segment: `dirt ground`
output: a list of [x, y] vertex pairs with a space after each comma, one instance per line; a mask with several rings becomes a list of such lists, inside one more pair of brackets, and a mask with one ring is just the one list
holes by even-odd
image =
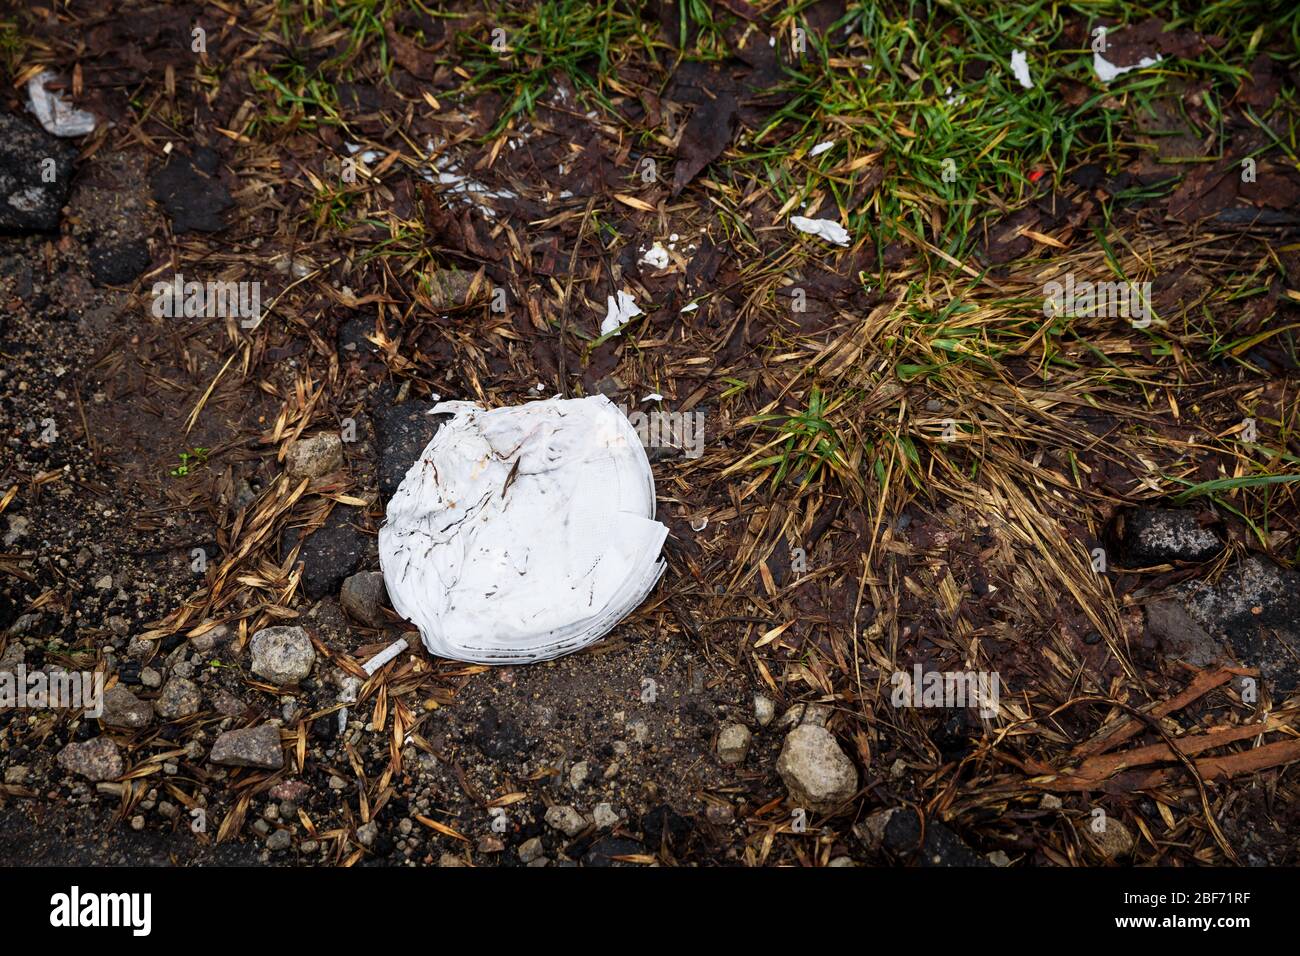
[[[1232, 35], [1119, 10], [1108, 18], [1116, 64], [1159, 52], [1164, 66], [1109, 89], [1090, 71], [1089, 20], [1070, 13], [1034, 40], [1036, 88], [1070, 118], [1039, 142], [1006, 132], [936, 143], [936, 113], [1012, 77], [1002, 52], [931, 77], [923, 45], [876, 50], [862, 37], [886, 29], [973, 51], [979, 26], [962, 17], [853, 4], [446, 4], [162, 4], [68, 2], [5, 13], [0, 191], [49, 190], [53, 220], [0, 215], [0, 671], [102, 671], [126, 725], [65, 709], [0, 707], [0, 863], [219, 865], [1297, 865], [1300, 815], [1299, 409], [1295, 329], [1300, 328], [1300, 178], [1294, 150], [1296, 40], [1267, 5], [1244, 5]], [[441, 398], [501, 405], [601, 393], [624, 408], [699, 416], [702, 453], [664, 441], [649, 450], [669, 570], [647, 600], [594, 648], [545, 664], [496, 668], [437, 658], [383, 601], [344, 602], [345, 581], [374, 581], [386, 501], [438, 426], [425, 412]], [[1045, 284], [1064, 277], [1149, 280], [1155, 322], [1044, 313]], [[991, 716], [970, 705], [898, 703], [898, 674], [996, 674], [1001, 697]], [[27, 107], [27, 81], [46, 68], [98, 123], [90, 135], [56, 140]], [[313, 661], [302, 678], [280, 683], [253, 671], [254, 636], [271, 626], [302, 627]], [[261, 312], [165, 309], [160, 287], [213, 282], [257, 283]], [[923, 108], [888, 115], [836, 105], [874, 64]], [[221, 760], [223, 734], [270, 725], [280, 744], [276, 767]], [[948, 145], [977, 179], [969, 203], [937, 199]], [[643, 311], [617, 334], [601, 334], [608, 296], [629, 291]], [[792, 214], [848, 226], [845, 246], [791, 228]], [[361, 665], [401, 636], [410, 648], [371, 676]], [[295, 457], [314, 435], [327, 435], [325, 464]]]

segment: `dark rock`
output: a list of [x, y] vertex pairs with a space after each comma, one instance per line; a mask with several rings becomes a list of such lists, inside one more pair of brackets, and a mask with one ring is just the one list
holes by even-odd
[[382, 572], [361, 572], [351, 576], [344, 581], [340, 594], [340, 605], [357, 621], [372, 626], [382, 626], [384, 619], [382, 608], [386, 591]]
[[363, 357], [377, 354], [379, 349], [366, 337], [376, 329], [373, 318], [355, 317], [346, 320], [340, 324], [337, 334], [337, 346], [340, 357], [346, 360], [351, 357]]
[[582, 861], [585, 866], [596, 867], [623, 866], [632, 866], [636, 864], [615, 859], [615, 857], [646, 854], [647, 850], [642, 844], [630, 839], [611, 836], [606, 836], [595, 841], [583, 856]]
[[899, 809], [891, 813], [883, 831], [882, 846], [897, 857], [910, 857], [915, 852], [915, 862], [921, 867], [990, 867], [990, 862], [967, 846], [953, 831], [940, 822], [932, 820], [926, 823], [922, 846], [920, 818], [911, 809]]
[[150, 257], [147, 242], [138, 239], [119, 242], [102, 242], [94, 244], [89, 251], [89, 262], [93, 278], [98, 285], [125, 285], [134, 281], [149, 265]]
[[689, 834], [691, 829], [691, 823], [665, 803], [646, 812], [642, 817], [640, 823], [642, 832], [648, 845], [657, 850], [663, 845], [666, 836], [669, 846], [680, 846]]
[[[303, 566], [302, 583], [304, 593], [313, 601], [338, 591], [344, 579], [355, 572], [367, 550], [369, 536], [352, 523], [361, 519], [361, 512], [355, 507], [336, 505], [322, 527], [310, 535], [302, 543], [299, 559]], [[301, 540], [302, 528], [285, 528], [281, 541], [282, 554], [286, 555]]]
[[1169, 561], [1202, 562], [1210, 559], [1222, 551], [1223, 545], [1217, 535], [1203, 524], [1199, 512], [1168, 508], [1145, 508], [1124, 514], [1120, 531], [1122, 551], [1127, 561], [1132, 564], [1156, 564]]
[[[62, 209], [70, 190], [76, 149], [20, 118], [7, 113], [0, 113], [0, 233], [19, 234], [58, 231]], [[45, 181], [52, 174], [52, 181]]]
[[1284, 568], [1253, 554], [1222, 574], [1216, 582], [1194, 581], [1178, 585], [1170, 594], [1208, 637], [1221, 643], [1242, 663], [1259, 669], [1262, 677], [1268, 683], [1275, 698], [1280, 698], [1300, 688], [1300, 573]]
[[387, 499], [396, 491], [406, 473], [418, 458], [434, 435], [442, 421], [448, 420], [450, 416], [431, 416], [426, 413], [434, 406], [431, 402], [411, 401], [379, 410], [375, 416], [375, 426], [379, 459], [379, 488], [382, 498]]
[[233, 205], [232, 198], [216, 176], [217, 166], [214, 154], [209, 150], [199, 150], [193, 159], [178, 153], [173, 154], [166, 165], [152, 177], [152, 196], [166, 211], [172, 221], [174, 232], [178, 234], [192, 231], [218, 232], [226, 228], [221, 213]]
[[530, 743], [514, 721], [508, 718], [502, 719], [495, 707], [488, 705], [484, 712], [472, 735], [473, 742], [486, 756], [494, 758], [508, 758], [527, 753], [531, 748]]
[[1145, 608], [1149, 633], [1163, 642], [1163, 651], [1170, 657], [1198, 667], [1204, 667], [1227, 657], [1227, 652], [1221, 643], [1206, 632], [1192, 617], [1186, 608], [1176, 600], [1154, 601]]

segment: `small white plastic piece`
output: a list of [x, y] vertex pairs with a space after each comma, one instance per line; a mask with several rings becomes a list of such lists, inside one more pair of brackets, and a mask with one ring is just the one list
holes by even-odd
[[619, 291], [616, 296], [607, 296], [607, 314], [601, 324], [600, 331], [602, 336], [617, 332], [635, 316], [643, 314], [632, 295], [625, 291]]
[[843, 226], [833, 220], [823, 219], [812, 219], [800, 216], [791, 216], [790, 223], [801, 232], [817, 236], [836, 245], [847, 246], [850, 242], [850, 236]]
[[57, 79], [56, 73], [46, 70], [31, 78], [27, 83], [28, 105], [46, 131], [55, 136], [66, 138], [83, 136], [93, 132], [96, 126], [96, 119], [93, 114], [75, 108], [60, 95], [47, 89], [45, 84]]

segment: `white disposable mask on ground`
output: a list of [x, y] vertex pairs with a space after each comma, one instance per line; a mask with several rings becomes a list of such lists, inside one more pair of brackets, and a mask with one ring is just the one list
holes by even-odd
[[580, 649], [600, 639], [645, 598], [666, 567], [659, 556], [668, 529], [656, 520], [653, 476], [644, 449], [624, 414], [603, 396], [569, 400], [554, 399], [488, 410], [470, 402], [444, 402], [431, 411], [455, 416], [441, 426], [387, 505], [387, 519], [379, 534], [379, 555], [387, 589], [395, 611], [418, 626], [426, 647], [435, 655], [477, 663], [508, 664], [550, 659]]

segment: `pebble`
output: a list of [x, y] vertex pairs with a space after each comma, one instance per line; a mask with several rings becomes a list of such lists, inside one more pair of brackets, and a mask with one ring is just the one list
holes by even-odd
[[545, 816], [546, 823], [553, 828], [563, 832], [566, 836], [573, 837], [586, 828], [586, 820], [572, 806], [564, 805], [554, 805], [547, 809]]
[[141, 700], [125, 687], [119, 684], [105, 691], [101, 719], [107, 726], [137, 729], [148, 726], [154, 720], [154, 710], [150, 704]]
[[355, 620], [373, 627], [382, 626], [385, 620], [382, 607], [386, 592], [382, 572], [360, 572], [345, 579], [340, 592], [340, 603], [344, 610]]
[[154, 703], [154, 707], [159, 716], [167, 720], [174, 720], [190, 716], [199, 712], [202, 704], [202, 697], [199, 688], [191, 681], [182, 677], [173, 677], [164, 685], [158, 698]]
[[734, 765], [743, 762], [748, 752], [752, 737], [751, 733], [747, 727], [741, 724], [730, 724], [723, 728], [718, 737], [717, 744], [717, 750], [720, 761], [727, 765]]
[[618, 813], [614, 811], [610, 803], [606, 802], [596, 804], [593, 813], [593, 819], [596, 826], [603, 829], [615, 827], [620, 821]]
[[116, 744], [108, 737], [99, 737], [83, 742], [73, 742], [64, 747], [57, 758], [60, 765], [67, 771], [78, 774], [93, 782], [109, 780], [121, 776], [125, 769], [123, 759]]
[[319, 478], [343, 466], [343, 449], [340, 435], [333, 432], [326, 432], [311, 436], [299, 438], [290, 445], [285, 460], [287, 473], [297, 478]]
[[210, 762], [220, 765], [274, 770], [283, 767], [283, 757], [279, 729], [271, 724], [262, 724], [255, 727], [226, 731], [216, 739], [209, 757]]
[[356, 828], [356, 833], [358, 841], [366, 848], [372, 847], [378, 836], [378, 826], [376, 821], [372, 820]]
[[787, 736], [777, 763], [778, 772], [786, 785], [793, 805], [820, 812], [829, 812], [857, 792], [858, 774], [855, 766], [839, 746], [832, 734], [822, 726], [805, 722], [791, 730]]
[[276, 626], [258, 630], [251, 640], [252, 668], [254, 673], [277, 685], [296, 684], [309, 676], [316, 659], [315, 650], [305, 630], [299, 626]]
[[775, 704], [771, 699], [761, 694], [755, 694], [754, 699], [754, 706], [755, 718], [759, 725], [765, 727], [770, 725], [775, 715]]
[[521, 862], [529, 864], [544, 856], [544, 846], [540, 837], [532, 837], [521, 844], [518, 849], [518, 856]]

